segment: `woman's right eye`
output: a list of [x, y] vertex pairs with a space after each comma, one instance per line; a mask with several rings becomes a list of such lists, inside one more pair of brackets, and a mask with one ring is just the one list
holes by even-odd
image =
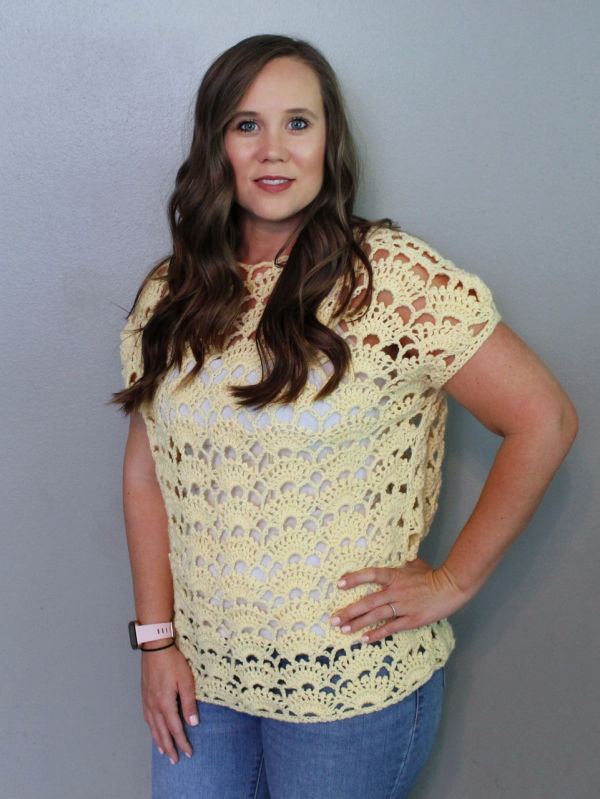
[[253, 132], [256, 130], [257, 124], [254, 120], [242, 120], [237, 124], [237, 129], [243, 132]]

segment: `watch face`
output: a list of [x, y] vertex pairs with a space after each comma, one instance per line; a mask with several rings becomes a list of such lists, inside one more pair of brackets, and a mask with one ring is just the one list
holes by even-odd
[[134, 649], [138, 649], [139, 647], [137, 639], [136, 630], [136, 621], [131, 621], [128, 626], [129, 636], [131, 647]]

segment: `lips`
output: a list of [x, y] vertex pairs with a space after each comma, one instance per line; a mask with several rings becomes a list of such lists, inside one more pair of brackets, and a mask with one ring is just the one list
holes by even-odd
[[262, 190], [272, 193], [283, 191], [290, 187], [294, 181], [294, 179], [282, 176], [265, 175], [254, 180], [254, 183]]

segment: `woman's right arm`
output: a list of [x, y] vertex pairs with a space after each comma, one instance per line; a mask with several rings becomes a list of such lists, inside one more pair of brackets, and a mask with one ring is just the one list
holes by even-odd
[[[125, 522], [132, 574], [137, 619], [140, 625], [168, 621], [173, 616], [173, 584], [168, 555], [169, 550], [167, 513], [157, 479], [144, 419], [138, 411], [130, 414], [130, 424], [123, 467], [123, 498]], [[142, 699], [145, 719], [149, 725], [156, 745], [174, 764], [178, 759], [177, 749], [191, 757], [192, 749], [185, 735], [177, 703], [178, 696], [182, 712], [190, 725], [198, 724], [193, 676], [185, 659], [175, 646], [161, 651], [142, 654]], [[164, 640], [143, 645], [147, 651], [165, 644]]]

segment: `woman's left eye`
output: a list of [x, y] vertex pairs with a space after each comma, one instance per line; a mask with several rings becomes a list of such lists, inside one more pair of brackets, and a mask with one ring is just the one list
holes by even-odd
[[302, 130], [306, 128], [309, 124], [307, 120], [301, 117], [296, 117], [291, 120], [289, 124], [292, 130]]

